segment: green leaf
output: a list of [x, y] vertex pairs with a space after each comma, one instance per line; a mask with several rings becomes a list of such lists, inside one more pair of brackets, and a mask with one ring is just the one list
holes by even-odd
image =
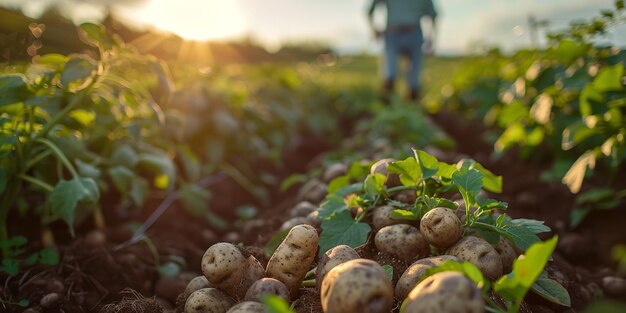
[[542, 221], [529, 219], [525, 219], [519, 218], [521, 219], [513, 219], [508, 221], [508, 223], [522, 227], [524, 227], [531, 232], [535, 234], [538, 234], [551, 231], [551, 228], [544, 224], [546, 222]]
[[344, 175], [334, 178], [328, 185], [327, 191], [329, 195], [330, 194], [334, 193], [340, 189], [349, 185], [350, 183], [350, 178], [348, 175]]
[[502, 193], [503, 181], [502, 176], [498, 176], [494, 174], [490, 171], [484, 168], [480, 163], [474, 162], [472, 167], [480, 172], [483, 176], [483, 181], [482, 179], [484, 189], [493, 192], [498, 193]]
[[482, 173], [475, 169], [470, 169], [466, 162], [462, 167], [452, 174], [452, 180], [453, 184], [457, 186], [460, 192], [464, 199], [467, 206], [471, 206], [475, 202], [475, 198], [480, 191], [483, 185], [482, 179], [484, 177]]
[[25, 259], [24, 260], [24, 264], [28, 266], [31, 266], [38, 262], [39, 257], [39, 254], [37, 253], [33, 253], [32, 255]]
[[[615, 300], [608, 300], [599, 300], [592, 303], [582, 312], [585, 313], [622, 313], [626, 312], [626, 304], [619, 302]], [[622, 6], [623, 8], [623, 1]]]
[[623, 89], [622, 80], [624, 73], [624, 64], [617, 64], [613, 66], [606, 66], [601, 69], [596, 77], [593, 81], [593, 85], [596, 90], [600, 92], [618, 91]]
[[208, 210], [211, 197], [211, 193], [207, 190], [195, 184], [183, 184], [180, 189], [180, 198], [182, 202], [184, 208], [189, 212], [197, 216], [203, 216]]
[[443, 162], [439, 162], [438, 166], [438, 170], [435, 176], [439, 176], [443, 179], [451, 179], [452, 174], [457, 170], [457, 168], [454, 164], [450, 164]]
[[389, 280], [393, 280], [393, 273], [394, 271], [392, 266], [387, 264], [383, 265], [382, 266], [386, 273]]
[[350, 212], [346, 211], [342, 211], [337, 213], [322, 221], [321, 225], [322, 231], [319, 241], [319, 255], [323, 255], [327, 251], [336, 246], [344, 244], [354, 248], [367, 242], [368, 236], [372, 228], [367, 224], [358, 222], [352, 218]]
[[586, 172], [587, 168], [594, 168], [596, 159], [594, 151], [589, 150], [579, 157], [571, 167], [563, 178], [561, 182], [569, 187], [571, 193], [578, 193], [582, 185]]
[[21, 102], [25, 101], [29, 94], [28, 86], [26, 81], [26, 77], [22, 74], [6, 74], [4, 75], [0, 75], [0, 93], [3, 97], [0, 97], [0, 106]]
[[437, 273], [450, 271], [459, 272], [465, 275], [471, 280], [480, 288], [484, 291], [487, 291], [489, 288], [489, 281], [485, 279], [481, 271], [475, 265], [471, 263], [466, 261], [461, 263], [453, 261], [447, 261], [440, 265], [432, 267], [426, 270], [423, 276], [421, 277], [420, 282], [428, 277], [433, 275]]
[[587, 207], [574, 207], [571, 212], [570, 214], [569, 223], [572, 228], [574, 228], [578, 227], [591, 211], [591, 208]]
[[108, 171], [109, 176], [110, 176], [114, 186], [116, 187], [117, 191], [124, 195], [127, 195], [132, 186], [135, 175], [131, 170], [123, 166], [117, 166], [111, 167]]
[[100, 177], [101, 173], [99, 168], [89, 163], [83, 161], [79, 159], [76, 159], [75, 162], [79, 175], [83, 177], [88, 177], [92, 178], [96, 180]]
[[124, 144], [122, 144], [115, 149], [109, 158], [109, 162], [114, 166], [124, 166], [130, 169], [134, 168], [138, 164], [139, 160], [139, 156], [135, 150], [131, 146]]
[[89, 204], [96, 204], [100, 196], [98, 187], [95, 181], [91, 178], [78, 178], [80, 179], [64, 180], [59, 181], [48, 197], [51, 207], [51, 213], [53, 217], [62, 219], [68, 226], [73, 236], [74, 233], [74, 222], [76, 206], [80, 203]]
[[261, 301], [265, 307], [268, 313], [296, 313], [289, 306], [289, 304], [282, 298], [273, 294], [269, 294], [262, 297]]
[[367, 176], [370, 172], [371, 163], [365, 163], [358, 161], [360, 162], [353, 162], [349, 167], [347, 173], [347, 175], [351, 178], [355, 180], [361, 181], [366, 176]]
[[528, 249], [525, 255], [517, 259], [513, 265], [513, 270], [510, 274], [499, 279], [494, 286], [495, 291], [513, 304], [513, 306], [518, 308], [527, 292], [533, 285], [543, 270], [557, 244], [557, 236], [545, 242], [536, 243]]
[[319, 217], [322, 219], [326, 218], [332, 215], [333, 213], [338, 212], [349, 209], [349, 203], [347, 203], [344, 197], [350, 194], [360, 192], [363, 190], [363, 183], [356, 183], [351, 185], [346, 186], [327, 196], [325, 201], [321, 204], [319, 211]]
[[170, 158], [167, 155], [159, 153], [143, 153], [139, 155], [139, 159], [138, 166], [145, 168], [152, 172], [156, 177], [157, 181], [161, 182], [164, 184], [156, 187], [163, 189], [173, 188], [176, 177], [176, 169], [174, 164]]
[[56, 249], [50, 248], [43, 248], [39, 253], [39, 263], [43, 265], [53, 266], [58, 264], [59, 262], [59, 254]]
[[510, 220], [509, 220], [502, 223], [502, 225], [496, 225], [498, 232], [503, 235], [509, 239], [519, 248], [525, 251], [531, 246], [536, 243], [541, 241], [536, 234], [535, 229], [523, 223], [519, 224], [516, 224]]
[[296, 184], [305, 182], [309, 179], [306, 175], [300, 174], [295, 174], [291, 175], [285, 179], [284, 179], [279, 188], [280, 192], [284, 192]]
[[369, 194], [376, 195], [384, 194], [385, 190], [385, 183], [386, 179], [385, 175], [378, 173], [374, 173], [376, 174], [371, 174], [367, 176], [364, 182], [364, 192]]
[[26, 299], [24, 299], [20, 300], [17, 304], [19, 306], [23, 308], [25, 308], [29, 306], [30, 302]]
[[90, 77], [93, 72], [97, 69], [97, 65], [91, 60], [85, 56], [77, 55], [70, 58], [70, 60], [66, 63], [64, 68], [61, 74], [60, 81], [64, 87], [68, 88], [74, 83], [83, 84], [86, 79]]
[[549, 278], [546, 272], [544, 270], [535, 282], [532, 287], [532, 291], [548, 301], [564, 306], [569, 307], [571, 306], [571, 300], [569, 295], [566, 289], [561, 285], [557, 282]]
[[405, 186], [416, 186], [421, 176], [421, 170], [415, 158], [410, 157], [404, 160], [392, 162], [389, 163], [387, 169], [389, 173], [395, 173], [400, 175], [400, 179], [401, 183]]
[[82, 41], [94, 47], [98, 47], [107, 50], [112, 48], [112, 41], [110, 37], [107, 33], [105, 29], [102, 25], [91, 23], [85, 23], [80, 25], [79, 30], [79, 35]]
[[418, 161], [421, 171], [421, 176], [423, 180], [427, 179], [431, 177], [437, 173], [439, 168], [439, 163], [437, 159], [433, 156], [424, 151], [420, 150], [413, 149], [415, 156]]
[[415, 221], [420, 219], [419, 215], [415, 214], [414, 212], [400, 209], [397, 209], [390, 212], [389, 217], [393, 219], [402, 220], [411, 220]]
[[2, 265], [0, 268], [0, 270], [6, 273], [11, 277], [16, 276], [19, 272], [20, 266], [19, 261], [16, 260], [11, 258], [3, 258], [2, 261]]

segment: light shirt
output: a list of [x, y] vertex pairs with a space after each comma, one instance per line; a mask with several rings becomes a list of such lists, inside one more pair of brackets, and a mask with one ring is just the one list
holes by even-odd
[[381, 4], [385, 4], [387, 8], [387, 20], [386, 24], [388, 30], [396, 28], [414, 25], [419, 25], [420, 21], [423, 16], [428, 16], [435, 20], [437, 13], [434, 7], [432, 0], [372, 0], [372, 4], [368, 12], [371, 17], [377, 5]]

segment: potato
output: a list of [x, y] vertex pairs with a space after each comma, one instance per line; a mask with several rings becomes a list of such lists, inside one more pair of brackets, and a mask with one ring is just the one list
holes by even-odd
[[462, 274], [457, 272], [440, 272], [427, 278], [414, 288], [409, 294], [405, 304], [404, 313], [425, 313], [448, 312], [462, 312], [475, 313], [484, 312], [484, 302], [481, 292], [474, 283]]
[[280, 230], [281, 231], [289, 230], [294, 227], [298, 225], [305, 224], [310, 225], [316, 228], [320, 226], [320, 222], [318, 218], [320, 213], [317, 211], [313, 211], [306, 215], [307, 216], [302, 216], [294, 217], [286, 221], [281, 225]]
[[327, 251], [320, 259], [317, 265], [316, 278], [316, 285], [319, 290], [322, 283], [323, 278], [331, 269], [340, 264], [351, 260], [360, 258], [359, 254], [352, 248], [346, 245], [339, 245]]
[[422, 218], [420, 222], [420, 231], [428, 243], [442, 250], [449, 247], [459, 240], [463, 233], [463, 227], [461, 222], [452, 210], [442, 207], [438, 207], [427, 212]]
[[236, 297], [240, 286], [247, 272], [248, 262], [244, 256], [237, 247], [229, 243], [222, 242], [213, 245], [207, 249], [202, 259], [201, 270], [205, 277], [213, 284], [230, 295]]
[[509, 240], [502, 236], [501, 236], [499, 241], [496, 245], [492, 244], [492, 245], [501, 258], [503, 267], [503, 274], [507, 274], [511, 272], [514, 261], [517, 259], [518, 255]]
[[391, 312], [393, 305], [393, 292], [392, 285], [385, 271], [379, 264], [374, 261], [366, 259], [354, 259], [338, 265], [328, 272], [322, 282], [320, 295], [322, 308], [325, 313], [352, 313], [356, 312], [369, 313], [387, 313]]
[[289, 291], [286, 285], [280, 281], [273, 278], [261, 278], [252, 284], [250, 288], [246, 291], [245, 300], [248, 301], [255, 301], [259, 302], [264, 295], [271, 294], [277, 295], [289, 302]]
[[370, 170], [370, 174], [374, 174], [376, 173], [384, 175], [386, 178], [385, 185], [389, 188], [401, 185], [400, 179], [398, 174], [393, 173], [389, 175], [387, 168], [389, 163], [393, 162], [396, 160], [389, 158], [385, 159], [382, 159], [376, 162], [371, 166]]
[[262, 304], [258, 302], [250, 301], [246, 301], [238, 304], [233, 307], [229, 310], [228, 309], [227, 313], [265, 313], [267, 312], [263, 304]]
[[476, 265], [487, 278], [491, 280], [495, 280], [502, 276], [503, 270], [502, 260], [496, 250], [487, 242], [479, 237], [469, 236], [461, 239], [455, 244], [447, 250], [446, 254], [455, 256], [464, 261], [468, 261]]
[[255, 282], [261, 279], [265, 276], [265, 270], [258, 260], [254, 256], [250, 255], [247, 259], [248, 267], [245, 274], [244, 279], [237, 293], [237, 298], [240, 299], [244, 298], [247, 291]]
[[377, 232], [375, 236], [375, 245], [378, 250], [393, 255], [406, 262], [412, 262], [413, 260], [425, 257], [429, 255], [429, 246], [425, 239], [417, 228], [410, 225], [402, 224], [385, 226]]
[[184, 310], [185, 313], [225, 313], [236, 303], [225, 293], [215, 288], [203, 288], [193, 292], [187, 299]]
[[190, 294], [195, 291], [204, 288], [210, 288], [214, 287], [207, 279], [205, 276], [198, 276], [194, 278], [188, 283], [184, 292], [187, 294]]
[[236, 246], [228, 243], [218, 243], [208, 248], [202, 259], [202, 272], [209, 282], [213, 284], [234, 298], [242, 298], [252, 283], [264, 276], [264, 270], [258, 261], [252, 255], [246, 258]]
[[300, 189], [297, 194], [297, 201], [307, 201], [316, 204], [323, 200], [326, 195], [327, 191], [327, 185], [318, 179], [311, 179], [303, 185]]
[[315, 229], [309, 225], [298, 225], [291, 229], [285, 238], [278, 247], [268, 262], [266, 270], [267, 276], [278, 280], [284, 283], [287, 287], [292, 297], [297, 294], [304, 278], [315, 258], [317, 251], [318, 243], [318, 235]]
[[327, 183], [338, 177], [346, 174], [348, 170], [348, 168], [345, 164], [339, 163], [335, 163], [327, 167], [323, 175], [323, 180]]
[[384, 227], [387, 226], [399, 224], [407, 224], [407, 221], [393, 219], [390, 217], [390, 213], [397, 208], [390, 206], [382, 206], [374, 209], [372, 216], [372, 223], [375, 230], [379, 230]]
[[421, 259], [415, 262], [409, 267], [406, 270], [399, 279], [396, 285], [394, 296], [399, 302], [406, 298], [410, 291], [414, 288], [425, 273], [428, 268], [440, 265], [449, 260], [458, 261], [458, 258], [448, 255], [443, 255]]
[[306, 201], [302, 201], [297, 204], [291, 209], [290, 213], [290, 217], [302, 217], [306, 216], [312, 212], [317, 211], [318, 207], [310, 202]]

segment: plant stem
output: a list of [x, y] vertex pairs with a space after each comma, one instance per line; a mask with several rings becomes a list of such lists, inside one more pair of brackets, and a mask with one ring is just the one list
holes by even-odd
[[93, 84], [86, 88], [81, 92], [74, 97], [66, 107], [62, 110], [47, 123], [45, 124], [41, 131], [36, 134], [32, 139], [34, 141], [43, 138], [47, 136], [49, 131], [60, 122], [63, 117], [64, 117], [73, 109], [80, 103], [82, 102], [86, 94], [90, 91]]
[[48, 192], [52, 192], [54, 189], [54, 187], [47, 183], [43, 181], [32, 176], [26, 175], [27, 174], [23, 174], [19, 176], [19, 178], [27, 182], [37, 186], [43, 189]]
[[417, 186], [396, 186], [398, 187], [394, 187], [387, 189], [387, 192], [390, 194], [399, 192], [407, 190], [417, 190]]
[[47, 139], [43, 138], [40, 138], [36, 140], [36, 141], [45, 145], [49, 147], [51, 150], [70, 172], [73, 178], [75, 179], [79, 179], [80, 177], [78, 173], [72, 164], [63, 153], [54, 143]]
[[302, 282], [302, 285], [305, 287], [315, 287], [316, 285], [316, 280], [314, 279], [309, 279], [311, 280], [306, 280]]

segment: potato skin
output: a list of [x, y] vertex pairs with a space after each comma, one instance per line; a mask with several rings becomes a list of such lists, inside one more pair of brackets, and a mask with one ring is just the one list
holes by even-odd
[[208, 280], [205, 276], [198, 276], [194, 278], [188, 283], [184, 292], [187, 294], [190, 294], [195, 291], [204, 288], [210, 288], [214, 287]]
[[410, 225], [402, 224], [385, 226], [377, 232], [375, 236], [375, 246], [379, 251], [391, 254], [406, 262], [411, 262], [416, 259], [422, 258], [428, 256], [429, 252], [429, 246], [425, 239], [417, 228]]
[[394, 225], [399, 224], [407, 224], [407, 221], [393, 219], [390, 217], [390, 213], [397, 208], [390, 206], [382, 206], [373, 210], [372, 219], [372, 223], [376, 231], [377, 231], [386, 226]]
[[289, 290], [292, 297], [298, 293], [302, 282], [315, 258], [318, 246], [318, 235], [316, 229], [309, 225], [298, 225], [291, 229], [284, 240], [278, 247], [268, 262], [266, 270], [267, 276], [278, 280], [284, 283]]
[[237, 299], [243, 299], [246, 294], [248, 289], [257, 281], [261, 279], [265, 276], [265, 270], [258, 260], [254, 256], [250, 255], [247, 259], [248, 267], [240, 288], [237, 291]]
[[227, 313], [265, 313], [266, 311], [264, 305], [258, 302], [250, 301], [246, 301], [238, 304], [228, 310]]
[[323, 180], [327, 183], [329, 183], [334, 179], [338, 177], [346, 174], [348, 170], [348, 168], [345, 164], [341, 163], [335, 163], [327, 167], [323, 175]]
[[306, 201], [316, 204], [323, 200], [326, 195], [327, 191], [327, 185], [318, 179], [315, 178], [310, 180], [303, 185], [300, 189], [297, 194], [297, 200], [301, 202]]
[[315, 205], [307, 201], [302, 201], [297, 204], [291, 209], [290, 213], [290, 217], [302, 217], [306, 216], [319, 208]]
[[491, 280], [495, 280], [502, 276], [503, 270], [502, 261], [499, 254], [496, 251], [488, 242], [480, 238], [472, 236], [468, 236], [462, 238], [455, 244], [447, 250], [446, 254], [455, 256], [461, 260], [470, 262], [477, 266], [486, 277]]
[[320, 295], [322, 308], [325, 313], [386, 313], [391, 312], [393, 305], [393, 287], [385, 271], [379, 264], [374, 261], [366, 259], [354, 259], [338, 265], [328, 272], [323, 280]]
[[245, 297], [245, 301], [256, 301], [260, 303], [262, 296], [269, 294], [274, 294], [279, 296], [289, 302], [289, 291], [286, 285], [280, 281], [273, 278], [261, 278], [252, 284], [246, 293]]
[[246, 275], [249, 262], [243, 255], [237, 247], [229, 243], [225, 243], [221, 242], [213, 245], [207, 249], [203, 256], [201, 268], [204, 275], [209, 281], [220, 289], [232, 296], [237, 297], [241, 285]]
[[480, 313], [484, 312], [484, 302], [481, 292], [472, 281], [460, 273], [456, 272], [442, 272], [433, 275], [427, 278], [418, 285], [409, 293], [404, 310], [405, 313], [427, 313], [450, 312], [457, 312]]
[[428, 242], [430, 244], [442, 250], [448, 248], [460, 239], [463, 233], [463, 227], [461, 222], [454, 212], [448, 208], [438, 207], [427, 212], [422, 218], [420, 222], [420, 230], [422, 234]]
[[428, 268], [440, 265], [450, 260], [453, 261], [460, 261], [457, 257], [446, 255], [440, 255], [442, 256], [437, 256], [421, 259], [415, 262], [405, 270], [397, 282], [394, 295], [397, 300], [401, 301], [406, 298], [409, 293], [417, 284]]
[[316, 277], [316, 285], [319, 291], [321, 287], [322, 281], [325, 275], [333, 268], [340, 264], [351, 260], [360, 258], [359, 254], [352, 248], [346, 245], [339, 245], [329, 250], [322, 256], [318, 262], [317, 266]]
[[187, 313], [226, 313], [235, 303], [227, 294], [215, 288], [203, 288], [193, 292], [186, 300], [184, 312]]
[[496, 245], [492, 244], [492, 245], [501, 258], [503, 266], [503, 273], [506, 274], [510, 273], [512, 270], [512, 266], [515, 260], [517, 259], [518, 255], [509, 240], [502, 236], [501, 236], [499, 241]]

